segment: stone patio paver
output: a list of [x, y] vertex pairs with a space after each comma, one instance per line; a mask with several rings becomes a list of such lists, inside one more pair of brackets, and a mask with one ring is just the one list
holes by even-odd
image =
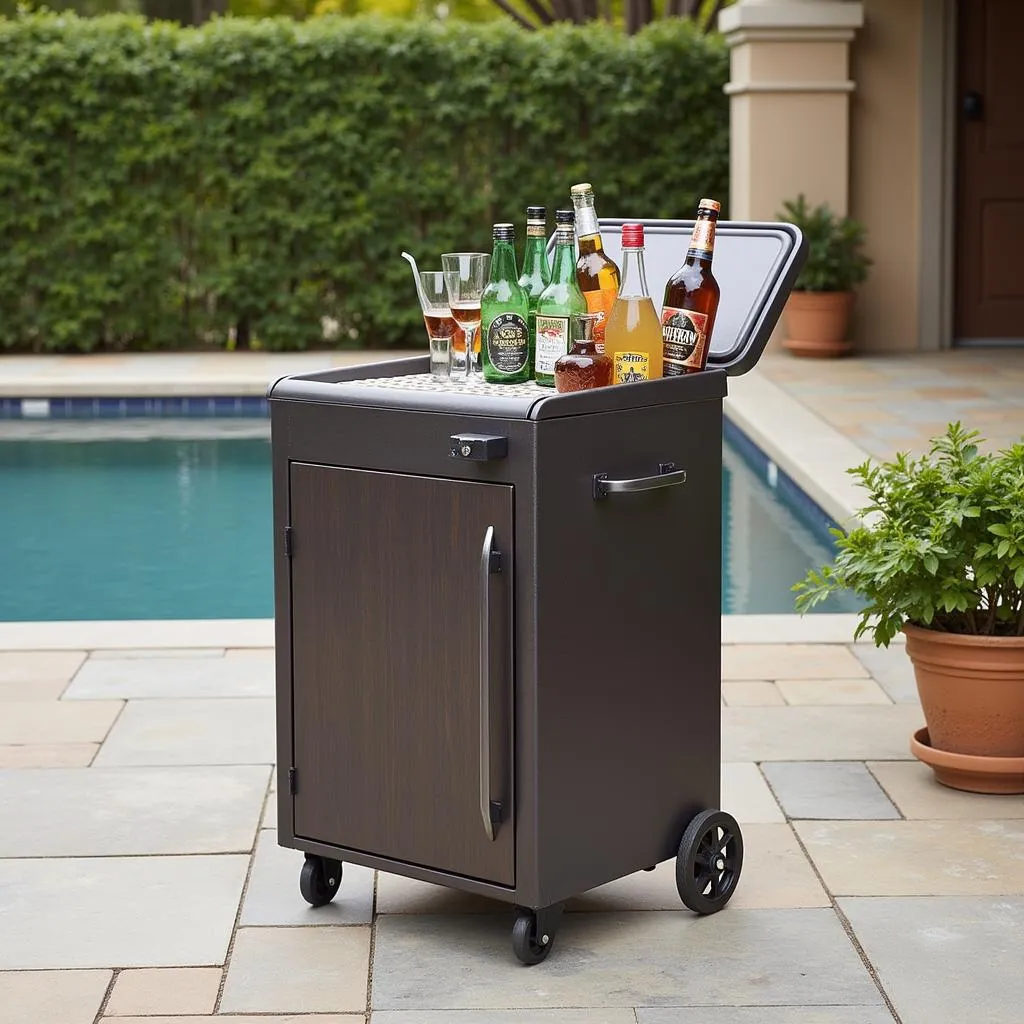
[[985, 448], [1001, 447], [1019, 439], [1024, 418], [1024, 350], [1011, 348], [980, 350], [960, 349], [931, 353], [856, 353], [851, 360], [802, 360], [770, 345], [756, 369], [813, 413], [845, 434], [856, 435], [856, 443], [876, 458], [891, 458], [898, 448], [908, 448], [917, 455], [927, 449], [929, 439], [951, 420], [960, 420], [966, 427], [980, 429], [987, 439]]
[[1024, 818], [1024, 795], [985, 795], [954, 790], [937, 782], [931, 768], [915, 760], [911, 762], [868, 762], [866, 765], [904, 816], [910, 819], [979, 819]]
[[76, 971], [0, 971], [0, 1019], [5, 1024], [92, 1024], [101, 1005], [113, 974], [108, 970], [80, 970]]
[[367, 1004], [370, 939], [370, 927], [349, 927], [297, 928], [240, 928], [237, 932], [219, 1009], [221, 1013], [301, 1012], [363, 1012]]
[[86, 653], [81, 651], [27, 651], [23, 652], [0, 652], [0, 697], [6, 696], [4, 687], [13, 684], [41, 683], [46, 684], [67, 684], [85, 661]]
[[100, 1023], [115, 1024], [363, 1024], [365, 1016], [361, 1014], [329, 1014], [245, 1015], [205, 1016], [180, 1016], [102, 1017]]
[[878, 684], [869, 678], [844, 680], [778, 680], [775, 685], [786, 703], [790, 705], [803, 705], [834, 706], [855, 704], [860, 705], [868, 704], [885, 705], [893, 703]]
[[120, 1017], [137, 1015], [172, 1014], [213, 1014], [222, 976], [221, 968], [142, 968], [125, 970], [119, 973], [104, 1015]]
[[34, 772], [0, 771], [0, 857], [53, 857], [243, 852], [251, 851], [270, 772], [267, 766], [207, 766], [199, 767], [55, 769]]
[[520, 1010], [508, 1009], [486, 1010], [400, 1011], [376, 1011], [370, 1015], [370, 1024], [636, 1024], [636, 1016], [631, 1008], [590, 1009], [542, 1009]]
[[765, 681], [735, 681], [722, 683], [722, 692], [724, 701], [727, 706], [780, 706], [786, 703], [781, 693], [774, 683]]
[[898, 811], [861, 762], [766, 762], [760, 767], [787, 816], [793, 819], [896, 819], [900, 817]]
[[151, 966], [206, 966], [224, 963], [248, 864], [247, 856], [173, 856], [0, 860], [0, 970]]
[[957, 898], [899, 899], [844, 899], [839, 902], [886, 989], [903, 1024], [928, 1024], [975, 1021], [981, 1024], [1020, 1024], [1024, 1002], [1024, 972], [1021, 968], [1024, 927], [1024, 897], [983, 898], [974, 896]]
[[1024, 821], [961, 821], [954, 827], [943, 821], [900, 821], [880, 822], [797, 822], [795, 828], [831, 893], [838, 896], [980, 896], [1024, 893]]
[[894, 702], [916, 704], [919, 700], [913, 666], [903, 644], [892, 643], [889, 648], [876, 648], [872, 643], [856, 643], [851, 646], [851, 650], [872, 676]]
[[921, 711], [917, 705], [853, 706], [837, 707], [800, 707], [722, 708], [722, 758], [729, 761], [844, 760], [895, 760], [912, 758], [909, 748], [910, 735], [924, 723]]
[[163, 658], [90, 660], [82, 667], [64, 693], [64, 700], [128, 699], [225, 697], [272, 697], [274, 693], [274, 666], [260, 659], [196, 658]]
[[[1024, 797], [987, 797], [947, 790], [909, 752], [909, 736], [924, 722], [901, 643], [887, 651], [835, 641], [852, 634], [848, 616], [824, 617], [823, 644], [780, 642], [815, 637], [813, 618], [776, 617], [754, 629], [731, 624], [725, 656], [736, 674], [757, 663], [795, 671], [724, 682], [722, 804], [743, 826], [746, 862], [738, 891], [724, 913], [703, 919], [680, 907], [671, 860], [571, 899], [551, 959], [526, 972], [510, 949], [511, 908], [507, 904], [347, 864], [337, 900], [313, 911], [297, 892], [302, 853], [277, 846], [273, 697], [212, 696], [221, 688], [273, 679], [273, 651], [248, 645], [260, 634], [251, 623], [206, 624], [176, 648], [173, 623], [150, 624], [132, 644], [104, 623], [92, 628], [120, 657], [81, 657], [95, 645], [86, 626], [57, 623], [31, 633], [37, 646], [49, 636], [72, 653], [60, 671], [78, 671], [70, 693], [59, 677], [12, 684], [20, 688], [0, 709], [0, 727], [26, 737], [0, 745], [0, 795], [0, 1022], [5, 977], [64, 978], [94, 967], [105, 986], [80, 1004], [85, 1019], [31, 1007], [33, 1024], [92, 1024], [114, 967], [122, 969], [102, 1019], [110, 1024], [197, 1024], [218, 1019], [240, 1024], [365, 1024], [371, 926], [376, 933], [372, 1024], [719, 1024], [889, 1024], [890, 1014], [840, 925], [814, 867], [844, 906], [906, 904], [917, 944], [904, 963], [880, 941], [864, 944], [883, 976], [890, 962], [909, 975], [934, 943], [950, 942], [971, 961], [996, 948], [997, 969], [972, 996], [974, 1018], [1004, 1024], [998, 988], [1000, 906], [1024, 902]], [[904, 1024], [940, 1019], [912, 979], [891, 984]], [[989, 908], [943, 933], [923, 904]], [[762, 773], [770, 775], [789, 814], [859, 814], [858, 818], [788, 822]], [[821, 699], [822, 705], [749, 704], [788, 691], [790, 700]], [[845, 705], [847, 689], [898, 704]], [[930, 985], [949, 989], [955, 969], [943, 966]], [[219, 1015], [209, 1016], [222, 974], [225, 989]], [[882, 808], [912, 820], [867, 820]], [[876, 922], [867, 914], [864, 933], [874, 941]], [[105, 700], [106, 686], [131, 700]], [[229, 946], [237, 913], [242, 926]]]
[[567, 914], [560, 927], [556, 948], [542, 970], [528, 973], [509, 955], [511, 915], [385, 915], [378, 920], [374, 960], [373, 1009], [418, 1009], [647, 1006], [654, 1005], [770, 1005], [775, 1004], [876, 1005], [882, 1000], [832, 910], [728, 910], [703, 920], [689, 912], [655, 913]]
[[106, 649], [91, 651], [89, 655], [89, 660], [94, 661], [117, 660], [125, 659], [129, 660], [182, 658], [186, 659], [199, 658], [223, 658], [226, 652], [224, 648], [212, 647], [208, 648], [185, 648], [181, 649], [167, 648]]
[[264, 829], [259, 832], [249, 881], [243, 904], [240, 922], [241, 926], [301, 926], [371, 924], [373, 916], [374, 871], [356, 864], [344, 864], [341, 885], [335, 899], [324, 907], [312, 908], [299, 893], [299, 878], [304, 859], [302, 852], [278, 846], [275, 829]]
[[740, 824], [781, 822], [785, 821], [785, 817], [756, 763], [723, 762], [721, 766], [721, 808], [731, 814]]
[[58, 743], [54, 744], [44, 744], [0, 745], [0, 769], [52, 768], [69, 767], [84, 767], [89, 765], [99, 749], [99, 743]]
[[893, 1024], [893, 1018], [886, 1006], [841, 1006], [819, 1007], [797, 1006], [773, 1007], [729, 1007], [727, 1019], [723, 1020], [722, 1011], [717, 1008], [638, 1008], [637, 1013], [638, 1024]]
[[[275, 715], [273, 698], [197, 698], [172, 700], [156, 699], [130, 701], [94, 762], [97, 766], [132, 765], [182, 765], [269, 764], [275, 761]], [[65, 705], [74, 709], [96, 706], [90, 701], [75, 701]]]
[[267, 794], [261, 818], [260, 827], [264, 829], [276, 829], [278, 812], [277, 803], [277, 794], [275, 789]]
[[85, 703], [69, 703], [61, 701], [27, 700], [4, 701], [0, 713], [0, 744], [101, 743], [122, 710], [123, 701], [100, 701]]
[[21, 682], [0, 682], [0, 705], [7, 701], [54, 701], [60, 698], [69, 683], [59, 680], [41, 680]]
[[826, 679], [848, 679], [866, 677], [869, 673], [844, 645], [822, 645], [803, 644], [781, 645], [757, 645], [727, 646], [722, 647], [722, 680]]

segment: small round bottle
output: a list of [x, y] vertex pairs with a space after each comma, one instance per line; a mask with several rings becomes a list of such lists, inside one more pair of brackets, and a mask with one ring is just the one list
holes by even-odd
[[608, 356], [598, 352], [594, 335], [596, 324], [604, 319], [604, 312], [573, 314], [575, 339], [571, 351], [556, 361], [554, 371], [556, 392], [564, 393], [610, 385], [612, 376], [612, 363]]

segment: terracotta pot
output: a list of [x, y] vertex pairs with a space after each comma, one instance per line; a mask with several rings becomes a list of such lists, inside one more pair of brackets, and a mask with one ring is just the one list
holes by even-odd
[[854, 299], [854, 292], [815, 292], [793, 291], [788, 298], [784, 311], [785, 337], [783, 344], [786, 349], [798, 355], [816, 357], [834, 357], [848, 353], [853, 347], [845, 340]]
[[[933, 767], [939, 780], [955, 787], [984, 792], [1024, 792], [1024, 775], [1019, 770], [1024, 761], [1024, 637], [997, 637], [954, 634], [924, 629], [908, 624], [904, 626], [907, 653], [912, 661], [927, 728], [912, 745], [913, 754]], [[1002, 777], [992, 783], [998, 788], [980, 789], [978, 780], [987, 774]], [[955, 769], [964, 785], [958, 784], [942, 776], [941, 768]], [[955, 762], [939, 756], [943, 753], [955, 756]]]

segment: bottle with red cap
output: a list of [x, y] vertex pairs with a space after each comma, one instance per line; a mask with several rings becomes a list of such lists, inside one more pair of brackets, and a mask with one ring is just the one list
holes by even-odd
[[644, 263], [644, 231], [642, 223], [623, 224], [621, 231], [622, 257], [622, 273], [620, 290], [610, 312], [605, 329], [605, 353], [612, 362], [612, 384], [629, 383], [660, 378], [663, 374], [662, 327], [648, 289]]

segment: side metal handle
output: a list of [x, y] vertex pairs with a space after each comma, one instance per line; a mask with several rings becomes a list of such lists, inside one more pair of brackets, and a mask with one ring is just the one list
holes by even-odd
[[686, 480], [686, 470], [677, 470], [673, 462], [659, 463], [659, 474], [647, 477], [624, 479], [608, 479], [607, 474], [595, 474], [593, 482], [593, 494], [595, 501], [617, 493], [630, 493], [667, 488], [682, 485]]
[[490, 574], [501, 572], [501, 553], [493, 548], [494, 526], [488, 526], [485, 532], [481, 554], [479, 575], [480, 593], [480, 626], [479, 645], [480, 655], [479, 678], [480, 704], [479, 727], [479, 796], [481, 817], [488, 839], [493, 841], [495, 837], [495, 823], [500, 818], [501, 804], [491, 800], [490, 787], [491, 758], [490, 745], [491, 722], [490, 713], [491, 668], [490, 659]]

